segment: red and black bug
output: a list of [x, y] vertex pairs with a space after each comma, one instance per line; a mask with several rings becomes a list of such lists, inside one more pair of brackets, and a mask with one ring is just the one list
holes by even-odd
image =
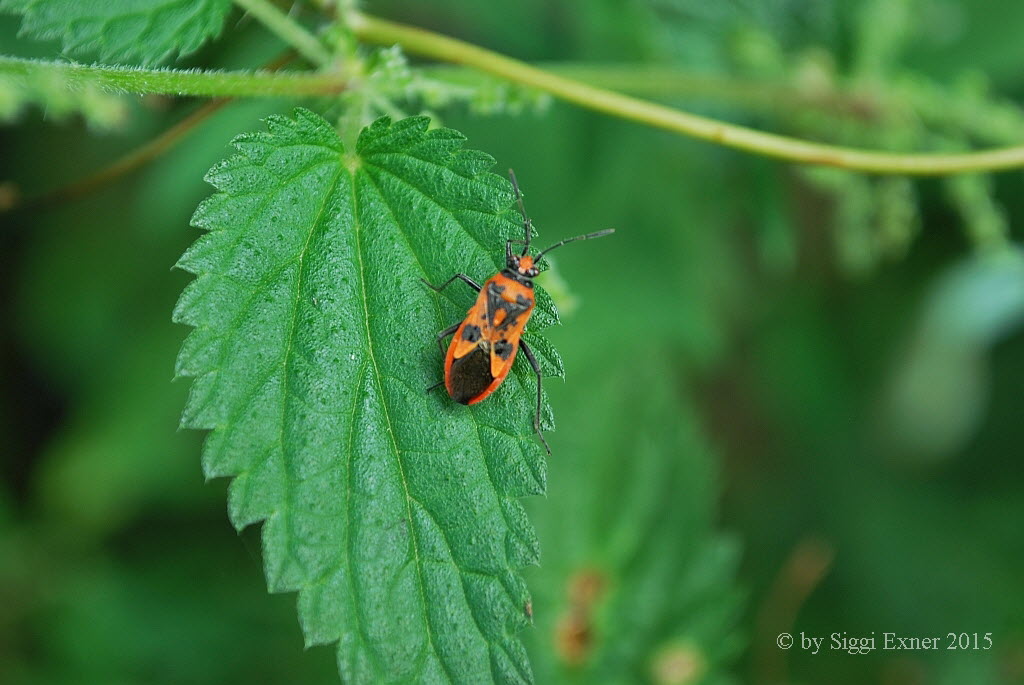
[[[520, 347], [537, 377], [537, 394], [534, 427], [546, 450], [550, 451], [540, 427], [542, 371], [529, 345], [520, 338], [535, 306], [533, 278], [538, 274], [537, 264], [546, 253], [570, 242], [600, 237], [615, 232], [611, 229], [565, 239], [531, 256], [529, 252], [532, 224], [527, 215], [514, 173], [510, 169], [510, 176], [518, 206], [523, 218], [524, 240], [507, 240], [505, 248], [506, 268], [490, 278], [481, 286], [464, 273], [457, 273], [438, 287], [423, 281], [438, 293], [456, 280], [461, 280], [480, 293], [463, 321], [437, 334], [438, 347], [445, 356], [444, 379], [427, 390], [445, 385], [450, 396], [457, 402], [469, 405], [483, 401], [503, 382], [511, 369]], [[512, 243], [524, 243], [521, 254], [513, 254]], [[442, 340], [450, 335], [454, 336], [446, 352]]]

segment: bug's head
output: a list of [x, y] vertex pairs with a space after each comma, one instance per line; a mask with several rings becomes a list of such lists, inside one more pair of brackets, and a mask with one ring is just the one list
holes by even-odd
[[507, 268], [521, 276], [528, 278], [533, 278], [537, 276], [539, 271], [535, 264], [534, 258], [529, 255], [521, 255], [511, 254], [507, 256]]

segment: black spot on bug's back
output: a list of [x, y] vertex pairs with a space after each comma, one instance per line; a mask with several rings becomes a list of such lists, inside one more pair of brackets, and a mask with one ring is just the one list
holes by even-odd
[[462, 336], [463, 340], [471, 342], [477, 342], [481, 336], [481, 330], [478, 326], [471, 324], [464, 326]]
[[503, 360], [507, 360], [513, 351], [514, 346], [504, 339], [494, 343], [494, 352]]
[[517, 304], [524, 309], [528, 309], [531, 305], [530, 300], [523, 295], [518, 293], [517, 298]]
[[486, 390], [493, 380], [490, 370], [490, 351], [483, 346], [478, 346], [470, 353], [452, 361], [449, 374], [450, 386], [450, 395], [456, 402], [467, 404]]

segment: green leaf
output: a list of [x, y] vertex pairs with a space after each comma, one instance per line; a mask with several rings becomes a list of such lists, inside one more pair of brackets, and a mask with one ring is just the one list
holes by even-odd
[[989, 357], [992, 347], [1024, 324], [1024, 252], [1012, 246], [1008, 249], [982, 251], [948, 269], [931, 288], [899, 363], [890, 378], [882, 410], [880, 426], [886, 446], [907, 461], [926, 462], [953, 457], [976, 432], [985, 415], [990, 393]]
[[[199, 206], [192, 223], [208, 232], [185, 253], [178, 265], [198, 276], [180, 298], [174, 318], [195, 327], [180, 353], [176, 373], [195, 378], [182, 425], [210, 430], [202, 460], [207, 477], [234, 476], [229, 492], [229, 516], [239, 528], [262, 520], [267, 583], [272, 592], [299, 591], [299, 615], [308, 645], [338, 642], [338, 664], [345, 682], [530, 682], [531, 670], [516, 632], [528, 624], [528, 594], [517, 569], [538, 560], [537, 539], [517, 498], [544, 492], [547, 465], [531, 428], [535, 383], [523, 361], [489, 400], [469, 408], [454, 404], [444, 392], [425, 393], [443, 372], [435, 334], [463, 317], [476, 295], [458, 282], [438, 296], [418, 280], [440, 283], [458, 270], [482, 280], [499, 268], [505, 239], [522, 231], [508, 181], [487, 171], [494, 161], [483, 153], [462, 149], [463, 135], [448, 129], [427, 130], [428, 119], [379, 120], [362, 132], [354, 154], [345, 150], [335, 131], [319, 116], [299, 108], [294, 119], [269, 117], [268, 131], [235, 138], [236, 154], [213, 168], [206, 177], [219, 191]], [[556, 320], [548, 298], [539, 296], [537, 323]]]
[[[561, 420], [566, 427], [565, 448], [551, 464], [551, 490], [559, 496], [531, 502], [530, 513], [548, 550], [542, 567], [527, 574], [535, 594], [535, 628], [526, 638], [540, 682], [623, 683], [728, 683], [728, 669], [743, 645], [737, 631], [742, 596], [734, 580], [739, 557], [736, 542], [713, 531], [717, 494], [713, 454], [702, 437], [691, 405], [677, 395], [682, 376], [671, 356], [645, 344], [615, 350], [616, 356], [644, 361], [639, 365], [602, 367], [603, 373], [573, 377], [574, 392], [580, 399]], [[591, 368], [600, 363], [600, 355], [589, 358]]]
[[149, 64], [162, 61], [176, 54], [185, 55], [198, 49], [204, 41], [219, 34], [225, 17], [231, 6], [231, 0], [105, 0], [101, 2], [84, 2], [80, 0], [0, 0], [0, 10], [21, 14], [23, 18], [22, 32], [38, 39], [59, 39], [66, 51], [74, 55], [97, 55], [103, 61]]

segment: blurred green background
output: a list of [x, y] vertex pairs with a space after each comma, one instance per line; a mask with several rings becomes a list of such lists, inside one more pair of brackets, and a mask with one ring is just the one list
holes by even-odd
[[[516, 172], [543, 240], [616, 226], [616, 238], [560, 253], [546, 283], [562, 304], [564, 326], [549, 333], [566, 361], [566, 381], [547, 383], [556, 418], [547, 498], [527, 502], [542, 544], [542, 567], [528, 570], [536, 626], [525, 633], [538, 682], [1024, 683], [1024, 427], [1019, 389], [1024, 382], [1024, 256], [1015, 245], [1024, 211], [1023, 174], [910, 181], [801, 169], [690, 141], [556, 103], [517, 113], [515, 96], [497, 88], [473, 104], [438, 110], [439, 120]], [[226, 153], [231, 136], [296, 103], [269, 99], [229, 104], [155, 162], [80, 199], [2, 213], [0, 376], [0, 683], [310, 683], [336, 680], [331, 649], [303, 650], [292, 597], [265, 594], [257, 530], [235, 535], [225, 515], [225, 481], [204, 483], [198, 466], [201, 435], [175, 429], [188, 387], [171, 381], [174, 356], [187, 330], [170, 322], [170, 310], [189, 276], [169, 268], [198, 234], [187, 221], [208, 190], [201, 176]], [[525, 0], [519, 3], [369, 2], [366, 9], [535, 62], [645, 65], [683, 69], [697, 80], [648, 88], [647, 96], [748, 125], [840, 143], [895, 149], [954, 150], [970, 145], [1024, 143], [1024, 117], [1013, 102], [1024, 98], [1024, 4], [1011, 0], [723, 0]], [[123, 98], [114, 127], [32, 110], [0, 130], [0, 188], [30, 197], [85, 176], [169, 127], [199, 105], [186, 100]], [[940, 650], [849, 654], [840, 650], [778, 650], [775, 636], [781, 633], [943, 636]], [[263, 64], [283, 48], [235, 12], [228, 37], [183, 61], [186, 66], [237, 68]], [[52, 57], [56, 46], [18, 39], [16, 18], [0, 15], [0, 53]], [[945, 650], [949, 633], [992, 633], [992, 650]]]

